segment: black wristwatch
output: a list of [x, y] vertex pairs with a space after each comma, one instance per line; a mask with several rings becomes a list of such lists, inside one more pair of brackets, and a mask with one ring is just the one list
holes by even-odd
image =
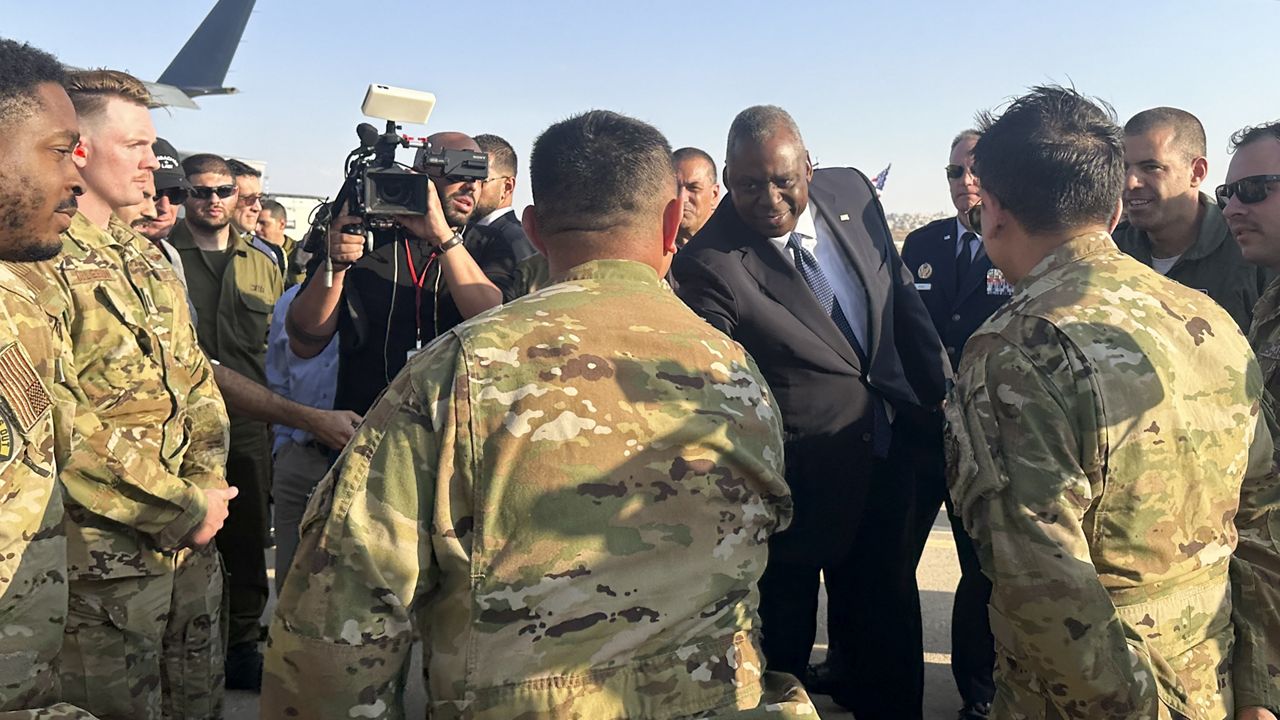
[[451, 238], [439, 244], [436, 250], [437, 254], [442, 255], [449, 250], [456, 246], [463, 244], [464, 240], [461, 234], [455, 233]]

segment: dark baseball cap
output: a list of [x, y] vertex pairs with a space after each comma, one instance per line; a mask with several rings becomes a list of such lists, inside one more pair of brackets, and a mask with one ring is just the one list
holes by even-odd
[[160, 168], [154, 171], [154, 178], [157, 192], [172, 188], [180, 188], [188, 190], [192, 187], [186, 177], [180, 161], [178, 153], [169, 142], [162, 138], [157, 138], [153, 145], [153, 151], [159, 162]]

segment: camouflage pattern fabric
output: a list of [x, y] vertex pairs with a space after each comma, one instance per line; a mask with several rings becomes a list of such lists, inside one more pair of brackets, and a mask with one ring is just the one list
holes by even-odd
[[[69, 329], [76, 371], [64, 376], [61, 389], [77, 401], [76, 444], [60, 474], [67, 491], [68, 568], [72, 579], [71, 620], [68, 625], [62, 671], [64, 685], [77, 682], [73, 699], [103, 717], [161, 718], [163, 677], [185, 674], [182, 668], [161, 670], [166, 627], [186, 628], [207, 619], [207, 607], [220, 604], [221, 594], [201, 572], [186, 573], [190, 586], [175, 586], [177, 564], [192, 555], [175, 552], [205, 516], [205, 488], [225, 487], [227, 416], [209, 364], [197, 344], [181, 282], [158, 249], [113, 217], [106, 233], [78, 214], [64, 237], [64, 254], [46, 265], [63, 296], [62, 326]], [[195, 689], [196, 701], [220, 703], [221, 686], [215, 687]], [[198, 646], [221, 660], [221, 648], [197, 639]], [[195, 618], [180, 614], [194, 607]], [[179, 657], [196, 651], [173, 650]]]
[[201, 548], [184, 549], [177, 552], [170, 612], [163, 634], [161, 672], [163, 716], [166, 720], [221, 720], [224, 695], [225, 631], [225, 576], [220, 554], [213, 543]]
[[[66, 539], [63, 529], [63, 504], [56, 471], [57, 451], [66, 449], [71, 404], [59, 402], [50, 389], [61, 366], [61, 352], [65, 346], [54, 334], [52, 321], [41, 306], [40, 279], [18, 264], [0, 263], [0, 711], [13, 711], [55, 703], [60, 697], [57, 662], [67, 610]], [[23, 282], [29, 275], [36, 287]], [[37, 717], [31, 712], [13, 717]]]
[[[1253, 482], [1247, 481], [1242, 491], [1240, 511], [1236, 519], [1240, 537], [1232, 567], [1232, 577], [1235, 590], [1234, 616], [1237, 632], [1237, 646], [1232, 670], [1235, 682], [1237, 707], [1265, 707], [1280, 714], [1280, 476], [1273, 472]], [[1280, 279], [1269, 285], [1255, 307], [1249, 339], [1257, 355], [1265, 385], [1269, 426], [1273, 440], [1280, 437], [1276, 421], [1276, 402], [1280, 395]], [[1280, 456], [1273, 458], [1273, 466], [1280, 466]]]
[[1257, 437], [1253, 460], [1270, 453], [1270, 439], [1261, 424], [1261, 376], [1246, 341], [1231, 318], [1207, 296], [1168, 280], [1121, 253], [1105, 233], [1077, 236], [1045, 258], [1017, 285], [1014, 297], [968, 341], [948, 411], [949, 490], [994, 587], [989, 611], [998, 657], [993, 718], [1189, 719], [1218, 720], [1229, 715], [1233, 706], [1229, 659], [1233, 640], [1228, 563], [1237, 538], [1233, 523], [1245, 475], [1268, 471], [1265, 462], [1250, 467], [1251, 445]]
[[784, 479], [780, 420], [764, 380], [744, 350], [689, 311], [647, 266], [624, 261], [596, 261], [574, 268], [559, 283], [459, 325], [421, 352], [391, 384], [316, 492], [303, 520], [301, 541], [271, 627], [261, 708], [264, 717], [402, 718], [403, 685], [416, 630], [425, 644], [424, 663], [432, 719], [817, 717], [803, 690], [793, 677], [764, 672], [757, 639], [757, 581], [765, 565], [768, 537], [790, 522], [792, 507]]
[[44, 708], [5, 712], [0, 712], [0, 720], [98, 720], [94, 716], [75, 706], [65, 703], [59, 703], [52, 706]]

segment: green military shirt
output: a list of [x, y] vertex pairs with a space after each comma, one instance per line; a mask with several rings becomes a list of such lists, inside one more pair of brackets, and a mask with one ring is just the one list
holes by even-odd
[[1227, 653], [1233, 638], [1228, 564], [1238, 536], [1233, 523], [1245, 478], [1267, 473], [1270, 439], [1260, 421], [1261, 375], [1245, 340], [1227, 314], [1207, 296], [1166, 279], [1121, 253], [1104, 232], [1079, 236], [1054, 251], [1017, 284], [1013, 298], [968, 340], [947, 414], [951, 496], [993, 585], [989, 614], [997, 648], [997, 691], [992, 716], [1103, 720], [1167, 718], [1172, 710], [1194, 720], [1217, 720], [1232, 714], [1232, 684]]
[[224, 263], [211, 262], [195, 244], [186, 222], [178, 222], [168, 240], [182, 257], [188, 287], [198, 315], [197, 331], [200, 343], [211, 358], [265, 386], [265, 351], [271, 313], [283, 290], [283, 279], [274, 254], [265, 241], [252, 235], [232, 232]]
[[303, 523], [301, 543], [272, 624], [262, 699], [264, 717], [399, 717], [409, 654], [417, 633], [423, 640], [431, 717], [503, 720], [520, 717], [752, 717], [775, 713], [817, 717], [794, 677], [763, 672], [757, 637], [757, 581], [765, 566], [768, 536], [789, 524], [792, 509], [783, 469], [781, 422], [763, 378], [743, 349], [688, 310], [646, 265], [603, 260], [574, 268], [558, 283], [456, 326], [415, 357], [384, 393], [315, 495]]
[[[1262, 706], [1280, 715], [1280, 481], [1274, 472], [1263, 481], [1246, 484], [1241, 497], [1241, 506], [1237, 519], [1240, 537], [1232, 570], [1236, 588], [1235, 616], [1237, 628], [1237, 641], [1233, 671], [1236, 683], [1237, 707]], [[1277, 400], [1280, 396], [1280, 283], [1280, 278], [1269, 285], [1255, 308], [1249, 338], [1260, 364], [1267, 397], [1272, 437], [1280, 437], [1280, 430], [1275, 421]]]
[[[1238, 244], [1232, 235], [1220, 210], [1213, 199], [1201, 192], [1199, 201], [1204, 213], [1196, 240], [1177, 260], [1167, 273], [1166, 277], [1207, 294], [1228, 312], [1243, 332], [1248, 332], [1255, 304], [1271, 278], [1267, 270], [1244, 259]], [[1151, 243], [1147, 233], [1134, 227], [1127, 221], [1121, 223], [1113, 233], [1113, 239], [1120, 249], [1149, 267], [1153, 264]]]
[[55, 660], [61, 647], [68, 600], [62, 490], [57, 483], [56, 457], [67, 452], [72, 404], [59, 401], [51, 386], [64, 369], [62, 330], [57, 324], [56, 303], [48, 310], [42, 309], [53, 296], [42, 292], [45, 280], [18, 263], [0, 263], [0, 713], [50, 704], [59, 697]]
[[181, 281], [157, 248], [113, 217], [106, 232], [79, 213], [63, 236], [63, 254], [42, 264], [63, 294], [61, 321], [73, 346], [75, 372], [67, 373], [62, 383], [83, 410], [76, 415], [77, 442], [60, 474], [68, 494], [68, 561], [72, 578], [105, 579], [170, 572], [163, 553], [178, 546], [203, 521], [206, 508], [205, 489], [226, 487], [227, 416], [208, 361], [197, 345]]

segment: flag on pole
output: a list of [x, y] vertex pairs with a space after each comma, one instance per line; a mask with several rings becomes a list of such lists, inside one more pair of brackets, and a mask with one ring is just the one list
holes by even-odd
[[879, 173], [872, 181], [873, 185], [878, 192], [883, 190], [892, 165], [890, 164], [886, 168]]

